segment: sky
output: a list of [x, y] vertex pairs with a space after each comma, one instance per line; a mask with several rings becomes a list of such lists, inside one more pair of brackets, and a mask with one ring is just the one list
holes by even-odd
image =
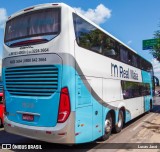
[[[148, 50], [142, 50], [142, 40], [151, 39], [154, 37], [153, 35], [156, 30], [160, 29], [158, 26], [160, 23], [160, 10], [159, 8], [160, 4], [160, 0], [124, 0], [91, 0], [61, 0], [60, 2], [65, 3], [73, 7], [82, 14], [97, 24], [105, 30], [129, 46], [142, 56], [153, 64], [155, 74], [160, 80], [160, 63], [152, 57]], [[7, 18], [14, 13], [27, 7], [34, 5], [46, 3], [56, 3], [59, 1], [51, 0], [0, 0], [0, 58], [2, 58], [3, 43], [4, 27], [4, 23]]]

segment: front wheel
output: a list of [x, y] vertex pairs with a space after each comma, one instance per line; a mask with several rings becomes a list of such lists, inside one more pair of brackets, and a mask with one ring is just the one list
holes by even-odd
[[149, 112], [152, 112], [152, 107], [153, 109], [152, 102], [153, 101], [150, 101], [150, 107]]
[[112, 117], [110, 113], [108, 113], [105, 121], [105, 125], [104, 128], [105, 126], [104, 130], [105, 128], [105, 133], [102, 137], [102, 140], [107, 140], [111, 134], [113, 121], [112, 122]]

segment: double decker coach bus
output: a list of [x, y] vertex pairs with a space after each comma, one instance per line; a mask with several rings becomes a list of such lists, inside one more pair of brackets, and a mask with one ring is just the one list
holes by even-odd
[[143, 113], [152, 109], [153, 95], [153, 69], [151, 64], [122, 42], [101, 28], [78, 13], [72, 8], [61, 2], [56, 4], [45, 4], [30, 7], [11, 15], [6, 23], [4, 40], [3, 63], [3, 76], [5, 99], [5, 114], [4, 127], [7, 132], [31, 138], [54, 143], [83, 143], [93, 141], [99, 138], [107, 139], [113, 130], [115, 132], [120, 132], [124, 124]]

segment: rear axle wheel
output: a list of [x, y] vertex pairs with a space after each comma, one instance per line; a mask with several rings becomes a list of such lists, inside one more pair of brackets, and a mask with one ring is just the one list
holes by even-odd
[[102, 136], [102, 140], [107, 140], [111, 134], [112, 128], [113, 123], [112, 125], [113, 122], [112, 117], [110, 113], [108, 113], [105, 121], [105, 127], [104, 125], [105, 129], [104, 127], [105, 134]]

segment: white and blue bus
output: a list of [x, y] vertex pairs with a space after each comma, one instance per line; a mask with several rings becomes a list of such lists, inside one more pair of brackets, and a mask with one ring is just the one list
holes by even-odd
[[5, 112], [4, 128], [7, 132], [31, 138], [54, 143], [83, 143], [93, 141], [99, 138], [107, 139], [113, 130], [115, 132], [120, 132], [124, 124], [136, 117], [152, 109], [153, 95], [154, 86], [153, 83], [153, 69], [151, 64], [122, 42], [101, 28], [78, 13], [72, 8], [62, 3], [55, 4], [45, 4], [30, 7], [11, 15], [6, 23], [4, 40], [3, 63], [2, 73], [3, 73]]

